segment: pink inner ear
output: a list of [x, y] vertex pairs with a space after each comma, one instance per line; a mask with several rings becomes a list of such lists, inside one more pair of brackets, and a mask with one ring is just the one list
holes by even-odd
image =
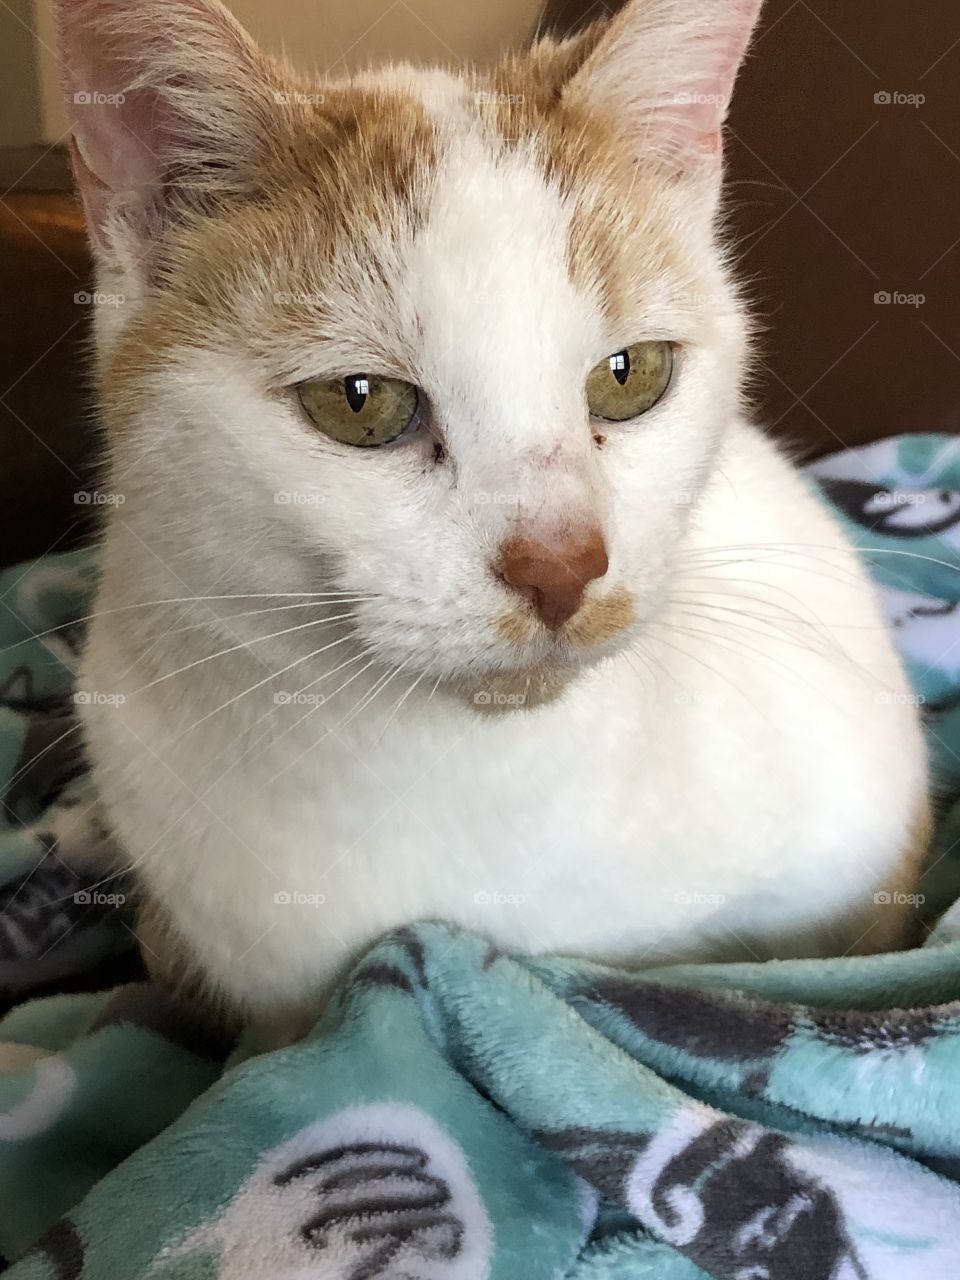
[[129, 89], [141, 70], [137, 63], [137, 36], [119, 25], [130, 17], [127, 6], [105, 0], [57, 0], [56, 14], [63, 57], [63, 83], [68, 115], [73, 126], [72, 149], [75, 179], [85, 208], [90, 232], [97, 241], [112, 209], [122, 208], [139, 220], [139, 214], [156, 201], [162, 174], [154, 117], [155, 93], [148, 89]]
[[728, 85], [732, 88], [732, 77], [728, 82], [720, 78], [716, 80], [706, 80], [688, 92], [689, 103], [683, 109], [684, 128], [692, 145], [708, 155], [719, 155], [723, 149], [722, 128], [729, 104], [729, 90], [726, 96], [722, 89]]
[[722, 127], [732, 95], [734, 82], [763, 0], [633, 0], [615, 18], [569, 88], [595, 107], [613, 111], [623, 130], [633, 136], [642, 154], [672, 165], [719, 154], [722, 146]]
[[722, 127], [728, 112], [737, 75], [757, 23], [763, 0], [726, 0], [727, 12], [715, 45], [716, 66], [714, 74], [694, 89], [694, 96], [700, 99], [693, 111], [696, 127], [705, 148], [712, 152], [719, 152], [722, 147]]
[[[155, 96], [147, 90], [136, 90], [126, 93], [106, 94], [96, 88], [85, 91], [89, 101], [77, 101], [83, 94], [74, 95], [73, 117], [78, 148], [88, 169], [113, 192], [136, 191], [156, 183], [162, 171], [162, 163], [155, 153], [158, 146], [154, 128]], [[123, 101], [110, 101], [120, 97]]]
[[73, 154], [75, 178], [84, 206], [90, 231], [97, 242], [111, 212], [120, 210], [144, 231], [162, 194], [162, 164], [154, 149], [159, 144], [153, 123], [155, 95], [144, 89], [127, 94], [123, 103], [108, 101], [113, 95], [92, 88], [76, 92], [78, 98], [87, 95], [88, 100], [74, 101], [71, 105], [74, 124]]
[[[220, 161], [232, 151], [229, 129], [247, 98], [254, 93], [261, 68], [254, 46], [218, 0], [54, 0], [63, 61], [66, 104], [73, 127], [77, 183], [86, 208], [91, 234], [98, 240], [112, 212], [120, 212], [141, 236], [152, 232], [158, 224], [171, 164], [192, 152], [212, 154]], [[248, 120], [235, 129], [239, 136], [249, 136]], [[189, 104], [185, 114], [181, 109], [184, 95]]]

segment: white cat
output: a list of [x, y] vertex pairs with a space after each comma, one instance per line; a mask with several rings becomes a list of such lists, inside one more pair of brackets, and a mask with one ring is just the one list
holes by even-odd
[[487, 73], [392, 67], [326, 83], [307, 83], [263, 57], [215, 0], [59, 0], [78, 179], [100, 268], [97, 373], [111, 469], [102, 580], [81, 684], [97, 694], [86, 707], [89, 750], [107, 815], [152, 905], [147, 948], [171, 975], [195, 974], [232, 1009], [263, 1021], [309, 1014], [351, 959], [393, 926], [429, 917], [471, 926], [512, 952], [557, 952], [633, 964], [678, 957], [794, 955], [888, 947], [905, 935], [902, 896], [914, 885], [927, 822], [925, 756], [915, 710], [867, 578], [835, 522], [786, 459], [741, 414], [747, 323], [716, 238], [722, 124], [760, 0], [640, 0], [568, 43], [543, 42]]

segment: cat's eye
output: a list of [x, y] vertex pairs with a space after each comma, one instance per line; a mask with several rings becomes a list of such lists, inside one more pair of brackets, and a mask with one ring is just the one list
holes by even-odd
[[297, 391], [300, 402], [306, 414], [321, 431], [335, 441], [357, 447], [375, 447], [391, 443], [419, 424], [419, 393], [417, 387], [399, 379], [359, 373], [328, 380], [314, 379], [298, 384]]
[[674, 361], [672, 344], [666, 341], [646, 341], [636, 343], [605, 358], [589, 374], [586, 385], [588, 406], [592, 416], [609, 421], [620, 422], [635, 418], [647, 412], [663, 397], [671, 381]]

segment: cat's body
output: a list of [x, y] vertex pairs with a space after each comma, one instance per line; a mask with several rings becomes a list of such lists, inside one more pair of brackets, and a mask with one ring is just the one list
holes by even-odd
[[[905, 937], [903, 896], [914, 889], [925, 819], [923, 753], [912, 701], [876, 612], [872, 590], [830, 516], [768, 443], [744, 425], [732, 431], [722, 469], [699, 508], [674, 585], [675, 602], [639, 652], [611, 658], [540, 708], [478, 715], [469, 698], [421, 683], [390, 720], [408, 683], [398, 679], [351, 718], [373, 683], [369, 674], [323, 706], [308, 696], [340, 684], [356, 666], [294, 697], [323, 667], [293, 681], [279, 677], [220, 712], [224, 700], [270, 675], [244, 649], [211, 663], [211, 637], [184, 632], [164, 640], [170, 607], [149, 618], [110, 614], [94, 629], [84, 686], [130, 692], [194, 660], [204, 664], [116, 707], [102, 705], [87, 712], [100, 789], [129, 848], [143, 851], [137, 866], [151, 900], [163, 906], [176, 931], [161, 943], [188, 971], [201, 966], [216, 989], [263, 1019], [311, 1007], [342, 967], [391, 926], [433, 917], [477, 928], [506, 950], [576, 954], [625, 964], [677, 958], [828, 954], [887, 947]], [[148, 557], [131, 562], [125, 538], [101, 600], [105, 609], [128, 598], [127, 574], [150, 581]], [[524, 686], [490, 685], [490, 698], [510, 707]], [[278, 685], [295, 700], [268, 709]], [[345, 660], [340, 646], [326, 659], [331, 669]], [[291, 618], [271, 613], [271, 630]]]
[[[686, 21], [673, 0], [649, 0], [570, 45], [548, 45], [480, 80], [401, 69], [296, 94], [207, 0], [150, 5], [144, 47], [122, 0], [63, 0], [64, 22], [90, 84], [128, 86], [126, 134], [79, 125], [81, 183], [100, 252], [102, 288], [127, 300], [100, 320], [100, 382], [117, 492], [104, 543], [104, 578], [81, 683], [91, 696], [86, 721], [95, 776], [111, 824], [145, 886], [167, 971], [197, 973], [207, 988], [263, 1022], [311, 1014], [349, 960], [392, 926], [431, 917], [475, 927], [508, 951], [561, 951], [615, 962], [876, 949], [903, 937], [903, 896], [913, 888], [926, 822], [924, 753], [915, 709], [865, 574], [834, 521], [785, 459], [741, 417], [745, 320], [713, 239], [720, 125], [756, 5], [716, 0]], [[356, 448], [333, 422], [357, 368], [395, 381], [391, 413], [415, 385], [422, 416], [382, 448]], [[70, 25], [76, 10], [107, 40], [105, 52]], [[334, 408], [306, 420], [304, 386]]]

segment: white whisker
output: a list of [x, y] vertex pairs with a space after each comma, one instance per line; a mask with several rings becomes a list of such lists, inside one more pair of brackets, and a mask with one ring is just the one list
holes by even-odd
[[225, 595], [191, 596], [144, 601], [93, 612], [29, 635], [0, 650], [0, 654], [6, 654], [23, 645], [90, 622], [99, 618], [137, 610], [170, 605], [204, 603], [213, 600], [310, 597], [307, 603], [317, 602], [342, 603], [376, 599], [377, 595], [355, 596], [348, 600], [342, 600], [348, 592], [270, 592], [266, 593], [245, 593]]
[[238, 693], [196, 721], [171, 741], [176, 742], [220, 712], [235, 704], [244, 697], [274, 680], [292, 669], [355, 637], [348, 635], [339, 638], [304, 655]]
[[402, 707], [417, 687], [426, 676], [426, 672], [421, 672], [414, 680], [400, 699], [395, 705], [383, 727], [377, 741], [379, 745], [391, 724], [398, 715]]
[[353, 614], [345, 613], [334, 617], [317, 619], [236, 644], [213, 654], [209, 654], [173, 671], [156, 678], [135, 691], [129, 696], [135, 696], [152, 688], [157, 685], [213, 660], [236, 652], [249, 650], [252, 645], [262, 643], [313, 627], [329, 625], [352, 618]]

